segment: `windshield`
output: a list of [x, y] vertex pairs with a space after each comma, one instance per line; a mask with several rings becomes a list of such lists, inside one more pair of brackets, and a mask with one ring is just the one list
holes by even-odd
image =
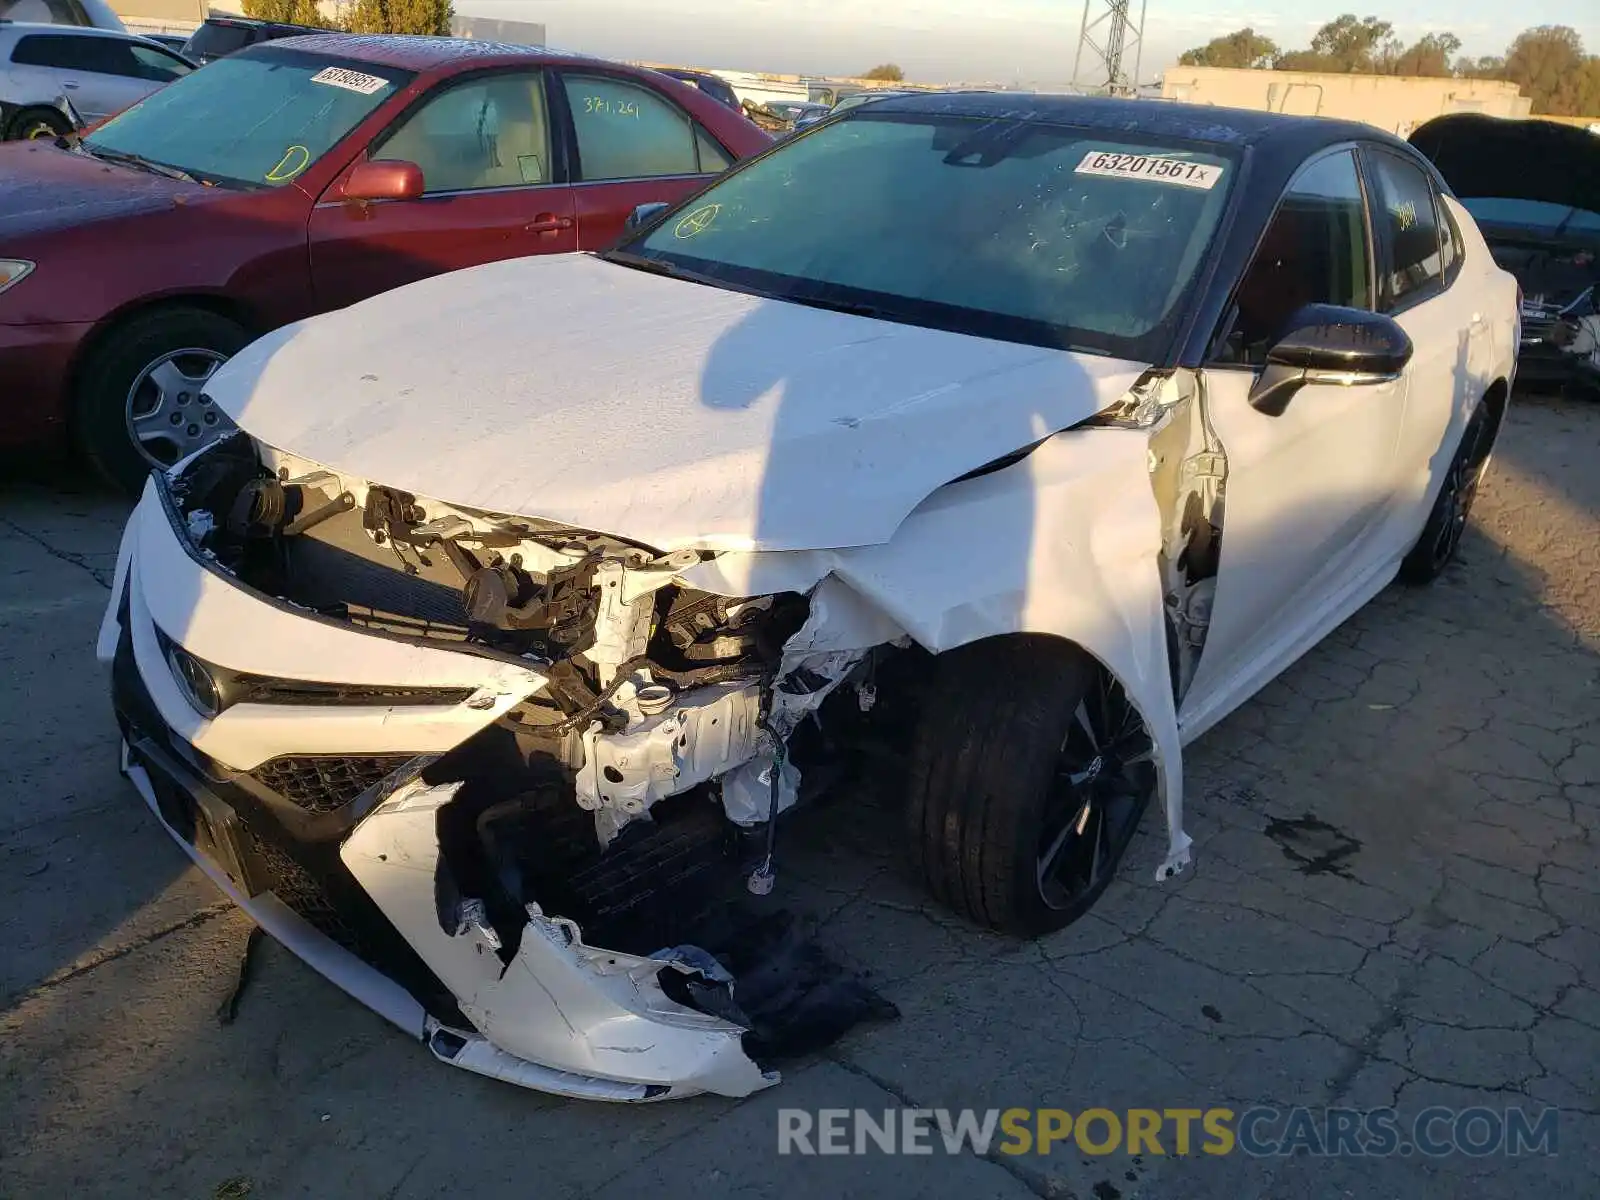
[[834, 112], [842, 112], [859, 106], [872, 100], [884, 98], [886, 94], [861, 93], [845, 97], [839, 100], [834, 107]]
[[185, 53], [191, 57], [205, 56], [220, 57], [228, 55], [251, 43], [253, 39], [253, 31], [251, 27], [223, 22], [208, 21], [197, 28], [185, 44]]
[[679, 272], [712, 284], [899, 321], [1004, 339], [1154, 361], [1162, 356], [1224, 208], [1237, 164], [1219, 147], [1147, 141], [1034, 122], [882, 113], [868, 106], [752, 162], [703, 192], [685, 210], [624, 245], [616, 258]]
[[183, 170], [203, 181], [238, 187], [279, 187], [291, 182], [413, 76], [408, 71], [263, 45], [217, 61], [156, 92], [95, 130], [82, 144], [87, 151], [132, 156]]

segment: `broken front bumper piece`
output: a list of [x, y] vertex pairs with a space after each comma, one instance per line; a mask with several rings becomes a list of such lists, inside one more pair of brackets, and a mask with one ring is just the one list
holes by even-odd
[[457, 999], [462, 1012], [480, 1036], [466, 1036], [431, 1022], [429, 1044], [437, 1056], [470, 1070], [535, 1087], [545, 1087], [543, 1064], [559, 1064], [563, 1071], [585, 1078], [642, 1085], [644, 1094], [612, 1098], [647, 1099], [703, 1092], [740, 1097], [778, 1081], [775, 1073], [765, 1073], [743, 1052], [741, 1027], [670, 1001], [657, 980], [663, 969], [701, 976], [701, 970], [677, 961], [637, 957], [585, 946], [575, 923], [546, 917], [533, 906], [515, 957], [502, 967], [499, 937], [485, 921], [452, 936], [442, 931], [432, 888], [438, 868], [437, 809], [453, 798], [457, 785], [425, 786], [419, 779], [391, 794], [358, 826], [339, 853], [351, 873]]
[[[521, 1085], [579, 1098], [643, 1101], [698, 1094], [745, 1095], [779, 1080], [746, 1052], [747, 1027], [670, 998], [662, 979], [677, 977], [679, 995], [723, 996], [735, 1015], [730, 978], [710, 956], [685, 948], [642, 957], [584, 945], [578, 926], [530, 907], [515, 953], [503, 959], [499, 936], [488, 922], [449, 924], [436, 897], [440, 879], [439, 813], [461, 785], [423, 783], [418, 769], [542, 685], [540, 675], [493, 660], [381, 638], [277, 607], [228, 580], [185, 547], [152, 484], [129, 523], [98, 651], [111, 670], [126, 772], [169, 833], [231, 898], [315, 970], [428, 1046], [444, 1062]], [[173, 647], [203, 661], [259, 669], [252, 656], [270, 658], [276, 677], [325, 678], [328, 662], [361, 662], [371, 682], [458, 690], [480, 677], [465, 701], [396, 707], [238, 703], [208, 719], [183, 692], [182, 660]], [[330, 764], [375, 764], [335, 801], [295, 803], [290, 785], [264, 788], [270, 769], [310, 745], [325, 785]], [[361, 759], [328, 753], [359, 733]]]

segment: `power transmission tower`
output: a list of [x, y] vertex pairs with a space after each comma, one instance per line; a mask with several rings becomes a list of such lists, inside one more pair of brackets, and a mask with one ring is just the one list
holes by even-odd
[[[1138, 0], [1138, 21], [1131, 18], [1132, 0], [1085, 0], [1079, 41], [1072, 80], [1074, 87], [1117, 95], [1133, 93], [1137, 86], [1142, 52], [1143, 30], [1147, 0]], [[1131, 53], [1133, 70], [1131, 76], [1125, 72], [1125, 65]]]

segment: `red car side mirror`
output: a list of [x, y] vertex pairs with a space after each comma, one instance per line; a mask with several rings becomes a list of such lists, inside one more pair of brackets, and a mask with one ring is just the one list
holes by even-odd
[[344, 195], [347, 200], [371, 201], [378, 200], [410, 200], [422, 197], [424, 190], [424, 178], [422, 170], [416, 163], [402, 160], [371, 160], [360, 164], [353, 170], [345, 186]]

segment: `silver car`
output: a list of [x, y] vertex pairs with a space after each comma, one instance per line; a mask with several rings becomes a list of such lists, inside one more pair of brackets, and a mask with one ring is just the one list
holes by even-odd
[[133, 104], [155, 90], [195, 69], [191, 61], [145, 38], [108, 30], [72, 26], [6, 22], [0, 25], [0, 139], [56, 137], [72, 130], [57, 101], [65, 96], [88, 123], [96, 122]]

